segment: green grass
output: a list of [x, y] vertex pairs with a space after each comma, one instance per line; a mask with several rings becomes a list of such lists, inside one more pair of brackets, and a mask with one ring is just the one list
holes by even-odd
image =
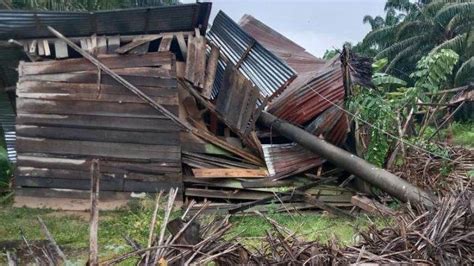
[[[390, 224], [391, 220], [387, 218], [377, 217], [370, 217], [366, 215], [358, 215], [354, 221], [346, 218], [335, 217], [331, 215], [316, 213], [291, 214], [283, 213], [269, 214], [269, 216], [280, 224], [301, 236], [308, 241], [317, 241], [321, 243], [326, 243], [332, 239], [336, 238], [341, 243], [347, 245], [354, 244], [356, 235], [359, 230], [364, 229], [372, 222], [379, 226], [385, 226]], [[271, 229], [271, 226], [263, 217], [251, 215], [253, 216], [238, 216], [231, 219], [234, 225], [231, 231], [231, 236], [238, 236], [243, 243], [254, 247], [259, 245], [259, 238], [265, 236], [265, 232]]]
[[[68, 213], [42, 209], [13, 208], [5, 205], [0, 211], [0, 242], [8, 240], [21, 240], [20, 228], [28, 240], [36, 240], [45, 239], [41, 231], [36, 217], [41, 216], [49, 230], [68, 258], [72, 262], [81, 264], [86, 261], [88, 246], [88, 213]], [[152, 213], [153, 201], [146, 200], [134, 205], [128, 210], [101, 212], [99, 226], [99, 240], [100, 256], [103, 259], [132, 250], [125, 242], [123, 236], [127, 235], [143, 245], [146, 243]], [[299, 234], [303, 235], [305, 239], [326, 242], [333, 237], [336, 237], [344, 243], [349, 244], [353, 243], [355, 234], [358, 230], [367, 226], [371, 221], [366, 215], [361, 215], [354, 221], [317, 213], [290, 214], [270, 213], [269, 217]], [[263, 218], [256, 216], [237, 216], [230, 219], [234, 226], [229, 233], [229, 238], [235, 235], [239, 236], [241, 241], [251, 248], [256, 246], [259, 242], [259, 237], [263, 237], [266, 230], [272, 228]], [[386, 225], [389, 221], [377, 217], [374, 222], [379, 225]], [[177, 211], [172, 214], [172, 218], [179, 216], [182, 211]], [[4, 258], [0, 250], [0, 265]], [[157, 228], [161, 225], [161, 219], [158, 219]], [[163, 217], [163, 213], [159, 211], [159, 218]], [[202, 222], [210, 218], [208, 215]], [[132, 260], [127, 264], [134, 264]]]
[[[452, 144], [467, 147], [474, 148], [474, 122], [468, 123], [453, 122], [448, 128], [440, 130], [438, 133], [441, 140], [445, 140], [447, 137], [450, 129], [452, 133]], [[430, 137], [434, 133], [436, 129], [432, 127], [428, 127], [423, 135], [426, 137]], [[437, 140], [437, 137], [433, 138]]]
[[[89, 234], [88, 230], [89, 220], [89, 214], [86, 212], [62, 212], [45, 209], [14, 208], [10, 206], [0, 205], [0, 248], [2, 241], [13, 240], [21, 240], [20, 229], [24, 232], [25, 237], [29, 240], [37, 240], [44, 239], [36, 216], [40, 216], [59, 245], [63, 248], [66, 255], [71, 261], [81, 263], [85, 262], [89, 245], [88, 240]], [[127, 210], [109, 211], [100, 212], [99, 231], [100, 258], [107, 258], [113, 255], [124, 253], [131, 250], [124, 240], [124, 236], [130, 236], [131, 238], [144, 245], [147, 241], [154, 202], [150, 199], [133, 202]], [[163, 211], [159, 211], [156, 227], [158, 231], [161, 224], [161, 218], [164, 214]], [[170, 219], [173, 219], [181, 214], [181, 210], [173, 212]], [[0, 266], [4, 258], [0, 249]], [[161, 206], [165, 206], [163, 202]]]

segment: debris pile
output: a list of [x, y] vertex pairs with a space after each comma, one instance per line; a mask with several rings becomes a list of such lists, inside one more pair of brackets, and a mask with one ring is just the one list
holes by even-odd
[[308, 241], [259, 211], [254, 213], [264, 218], [271, 226], [265, 237], [254, 248], [247, 248], [239, 243], [235, 236], [230, 238], [226, 234], [231, 227], [227, 216], [222, 219], [213, 220], [201, 228], [198, 223], [200, 216], [208, 205], [203, 205], [195, 215], [189, 215], [189, 205], [184, 216], [167, 224], [171, 235], [164, 238], [169, 240], [161, 245], [157, 242], [148, 248], [138, 248], [134, 251], [103, 262], [107, 264], [115, 264], [132, 257], [144, 262], [147, 256], [161, 262], [174, 263], [202, 263], [213, 262], [218, 263], [272, 265], [276, 264], [293, 265], [307, 264], [312, 265], [326, 265], [364, 263], [388, 264], [393, 263], [418, 263], [452, 265], [468, 264], [474, 262], [474, 225], [472, 205], [472, 191], [463, 190], [440, 199], [439, 204], [431, 210], [421, 206], [407, 206], [388, 228], [377, 228], [374, 224], [359, 232], [358, 242], [352, 246], [346, 246], [333, 239], [326, 244], [315, 241]]
[[[162, 27], [144, 35], [116, 36], [117, 28], [110, 32], [104, 29], [104, 36], [64, 36], [59, 25], [45, 27], [43, 35], [16, 41], [33, 62], [20, 62], [17, 89], [17, 132], [18, 164], [15, 182], [18, 187], [15, 201], [17, 206], [54, 207], [44, 203], [67, 198], [76, 209], [88, 209], [89, 162], [98, 159], [101, 171], [100, 186], [105, 198], [120, 202], [111, 206], [123, 205], [138, 192], [156, 193], [163, 189], [179, 187], [178, 199], [187, 202], [194, 200], [201, 202], [214, 201], [209, 208], [225, 212], [265, 210], [267, 203], [280, 202], [283, 209], [322, 209], [341, 215], [351, 216], [341, 208], [353, 206], [355, 191], [350, 184], [353, 179], [363, 180], [401, 201], [433, 205], [431, 194], [392, 174], [371, 164], [349, 152], [354, 149], [350, 132], [352, 122], [345, 107], [353, 85], [371, 86], [372, 60], [354, 54], [347, 46], [332, 60], [318, 59], [293, 42], [247, 14], [238, 24], [220, 10], [208, 32], [206, 26], [211, 4], [199, 4], [167, 7], [167, 11], [178, 13], [193, 6], [202, 10], [190, 17], [182, 16], [187, 21], [197, 15], [199, 19], [181, 26], [172, 19]], [[127, 17], [126, 11], [115, 11], [116, 17]], [[54, 200], [37, 199], [38, 195]], [[196, 205], [192, 211], [197, 211], [202, 206]], [[106, 14], [98, 12], [98, 18]]]
[[471, 174], [474, 169], [474, 150], [456, 146], [441, 146], [449, 155], [450, 161], [437, 157], [428, 154], [414, 149], [408, 149], [405, 156], [403, 165], [395, 165], [391, 170], [397, 175], [418, 186], [434, 192], [440, 195], [449, 195], [453, 189], [460, 188], [465, 188], [469, 190], [474, 191]]

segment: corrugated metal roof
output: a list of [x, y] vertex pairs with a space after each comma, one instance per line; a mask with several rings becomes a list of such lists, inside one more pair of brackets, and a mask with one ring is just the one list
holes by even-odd
[[0, 92], [0, 125], [2, 128], [5, 135], [0, 137], [4, 137], [6, 145], [7, 153], [9, 159], [12, 163], [16, 162], [16, 153], [15, 144], [16, 140], [15, 121], [15, 114], [12, 107], [7, 94], [4, 92]]
[[47, 30], [46, 26], [48, 25], [53, 27], [66, 36], [89, 36], [93, 34], [103, 35], [120, 34], [124, 35], [165, 32], [182, 31], [189, 31], [200, 26], [203, 34], [206, 30], [212, 3], [196, 3], [191, 4], [146, 8], [138, 8], [107, 11], [87, 12], [22, 11], [18, 10], [0, 10], [0, 40], [17, 39], [40, 38], [55, 37]]
[[320, 59], [307, 52], [304, 48], [300, 46], [283, 35], [274, 30], [257, 19], [250, 15], [246, 14], [240, 19], [239, 24], [244, 31], [254, 38], [267, 49], [283, 60], [298, 73], [298, 79], [301, 74], [317, 70], [326, 64], [326, 60]]
[[[250, 80], [257, 86], [264, 97], [276, 97], [296, 76], [296, 72], [285, 62], [269, 51], [256, 40], [248, 34], [236, 23], [223, 12], [221, 10], [214, 20], [211, 28], [207, 35], [208, 39], [220, 48], [221, 52], [229, 62], [239, 67], [240, 72]], [[226, 64], [221, 57], [216, 75], [216, 80], [213, 91], [212, 96], [215, 97], [219, 90]]]

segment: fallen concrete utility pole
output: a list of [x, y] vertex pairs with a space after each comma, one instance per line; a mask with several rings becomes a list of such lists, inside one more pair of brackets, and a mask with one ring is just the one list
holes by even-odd
[[422, 204], [428, 207], [432, 207], [435, 199], [426, 192], [389, 172], [383, 169], [379, 168], [356, 156], [319, 138], [314, 135], [283, 120], [279, 119], [273, 115], [263, 111], [258, 120], [260, 124], [278, 132], [283, 136], [295, 142], [326, 159], [335, 165], [355, 175], [386, 192], [392, 196], [404, 202], [408, 202]]

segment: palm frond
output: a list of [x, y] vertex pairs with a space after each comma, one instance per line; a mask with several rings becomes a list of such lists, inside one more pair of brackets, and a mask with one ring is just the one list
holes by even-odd
[[451, 4], [446, 5], [436, 13], [435, 20], [441, 24], [442, 25], [446, 25], [450, 22], [449, 21], [453, 19], [453, 17], [458, 15], [461, 16], [468, 16], [474, 13], [474, 2], [470, 1], [472, 2], [470, 2]]
[[397, 87], [406, 86], [407, 82], [394, 76], [384, 73], [375, 73], [374, 75], [373, 73], [372, 81], [374, 85], [383, 87], [386, 86], [391, 86]]
[[462, 64], [458, 69], [456, 73], [454, 81], [456, 86], [459, 86], [474, 82], [474, 76], [471, 74], [474, 73], [474, 56], [472, 57], [471, 57]]
[[438, 11], [442, 9], [445, 5], [449, 4], [449, 1], [445, 0], [439, 0], [437, 1], [433, 1], [425, 6], [423, 9], [424, 14], [429, 16], [434, 17]]
[[383, 50], [376, 55], [376, 59], [382, 58], [385, 57], [391, 57], [395, 54], [405, 49], [414, 44], [421, 44], [424, 39], [427, 37], [423, 34], [421, 34], [395, 43], [387, 48]]
[[408, 12], [413, 4], [408, 0], [387, 0], [384, 10], [386, 11], [390, 9], [396, 9], [396, 10]]
[[411, 35], [416, 35], [420, 33], [418, 32], [424, 32], [431, 31], [433, 26], [434, 26], [432, 22], [428, 21], [405, 21], [407, 22], [402, 22], [397, 30], [396, 37], [397, 40], [404, 39]]
[[469, 14], [465, 16], [458, 14], [451, 19], [445, 28], [446, 32], [452, 32], [457, 28], [464, 25], [464, 24], [468, 24], [472, 23], [473, 20], [474, 22], [474, 14]]
[[397, 54], [390, 62], [387, 67], [385, 71], [386, 73], [390, 73], [393, 70], [400, 60], [408, 56], [412, 56], [413, 52], [418, 49], [419, 49], [419, 45], [416, 43], [414, 44], [409, 46], [402, 51]]
[[442, 49], [450, 49], [458, 53], [458, 54], [462, 54], [464, 50], [466, 44], [467, 38], [467, 33], [464, 34], [460, 35], [459, 35], [451, 39], [447, 40], [433, 48], [430, 53], [433, 53], [441, 50]]
[[394, 35], [396, 31], [397, 25], [393, 25], [395, 26], [388, 26], [374, 30], [368, 33], [365, 37], [363, 41], [365, 43], [370, 46], [370, 45], [377, 44], [381, 43], [385, 41], [390, 41], [391, 39]]

